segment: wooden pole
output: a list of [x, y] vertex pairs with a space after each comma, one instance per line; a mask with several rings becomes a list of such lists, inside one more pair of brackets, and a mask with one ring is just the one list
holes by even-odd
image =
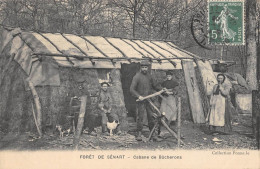
[[82, 96], [81, 99], [80, 114], [79, 112], [77, 127], [74, 137], [73, 143], [75, 151], [76, 150], [77, 150], [79, 145], [80, 139], [81, 134], [84, 122], [85, 113], [86, 109], [87, 96]]
[[34, 119], [36, 126], [38, 132], [40, 137], [42, 136], [42, 134], [41, 130], [40, 130], [38, 125], [37, 120], [34, 109], [33, 102], [32, 104], [32, 111]]
[[178, 147], [180, 147], [181, 137], [181, 97], [178, 97], [178, 117], [177, 126], [178, 124], [177, 129], [178, 142], [177, 146], [178, 144]]
[[[162, 117], [160, 120], [162, 124], [172, 135], [173, 136], [177, 139], [178, 139], [178, 137], [176, 133], [170, 128], [164, 120]], [[153, 103], [150, 99], [147, 99], [147, 100], [151, 105], [158, 113], [160, 116], [162, 113], [160, 111]], [[185, 145], [185, 144], [180, 138], [180, 142]]]
[[[97, 57], [93, 56], [77, 55], [66, 54], [54, 53], [49, 53], [39, 52], [35, 52], [31, 55], [36, 55], [47, 56], [52, 57], [50, 56], [61, 57], [70, 57], [82, 59], [87, 59], [104, 60], [112, 60], [110, 59], [117, 60], [128, 60], [128, 59], [140, 61], [143, 60], [148, 60], [146, 59], [153, 60], [157, 60], [155, 61], [162, 60], [160, 61], [165, 60], [193, 60], [195, 59], [191, 57], [175, 58], [151, 58], [147, 57], [143, 58], [132, 57], [128, 58], [122, 57]], [[213, 60], [215, 59], [210, 59]]]
[[39, 130], [40, 137], [42, 137], [42, 119], [41, 106], [39, 97], [33, 84], [30, 80], [27, 79], [28, 84], [33, 96], [34, 101], [36, 109], [37, 117], [37, 122]]
[[[171, 129], [170, 128], [162, 118], [161, 121], [161, 122], [166, 129], [176, 138], [178, 139], [178, 137], [176, 133]], [[184, 145], [186, 144], [180, 139], [180, 142]]]
[[153, 128], [149, 135], [148, 140], [149, 142], [158, 124], [158, 121], [155, 122], [157, 123], [155, 123]]
[[[159, 95], [163, 93], [164, 91], [165, 93], [165, 90], [161, 90], [157, 92], [147, 96], [143, 97], [143, 100], [141, 101], [148, 99]], [[137, 99], [136, 102], [137, 100], [137, 102], [141, 100]]]

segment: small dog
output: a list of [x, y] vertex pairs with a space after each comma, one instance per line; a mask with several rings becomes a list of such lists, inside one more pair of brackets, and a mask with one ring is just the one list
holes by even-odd
[[69, 136], [70, 132], [71, 132], [71, 128], [67, 129], [65, 129], [61, 126], [63, 125], [56, 125], [56, 130], [58, 130], [60, 134], [60, 139], [63, 138], [65, 132], [66, 133], [68, 134], [65, 136]]

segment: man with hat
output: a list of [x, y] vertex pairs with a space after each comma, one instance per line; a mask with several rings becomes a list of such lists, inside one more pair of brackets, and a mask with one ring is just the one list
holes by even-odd
[[[148, 124], [150, 131], [151, 131], [155, 123], [154, 124], [153, 110], [151, 106], [147, 100], [144, 100], [144, 97], [153, 93], [153, 89], [158, 91], [162, 88], [156, 86], [153, 79], [148, 71], [149, 66], [151, 65], [149, 61], [147, 60], [142, 60], [140, 63], [141, 67], [140, 72], [136, 73], [136, 74], [133, 78], [130, 88], [130, 93], [135, 97], [140, 100], [137, 104], [137, 135], [136, 140], [138, 141], [142, 141], [142, 136], [141, 138], [143, 126], [143, 120], [145, 111], [146, 111], [148, 120]], [[156, 141], [160, 141], [163, 139], [158, 138], [158, 136], [153, 135], [153, 140]]]
[[[110, 92], [108, 91], [109, 85], [110, 87], [109, 83], [105, 82], [103, 82], [99, 85], [101, 85], [101, 88], [98, 99], [98, 103], [97, 107], [92, 113], [88, 115], [86, 122], [87, 126], [85, 126], [89, 128], [88, 134], [95, 136], [97, 135], [94, 129], [94, 127], [97, 127], [101, 122], [102, 130], [102, 134], [107, 135], [108, 135], [107, 128], [108, 116], [109, 116], [115, 120], [118, 120], [119, 122], [119, 118], [118, 115], [113, 112], [112, 109], [112, 98]], [[121, 133], [121, 132], [119, 128], [118, 127], [116, 131], [118, 135]]]

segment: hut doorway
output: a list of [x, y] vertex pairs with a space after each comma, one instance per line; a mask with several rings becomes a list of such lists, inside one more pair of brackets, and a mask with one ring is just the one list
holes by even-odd
[[130, 117], [134, 117], [134, 120], [136, 117], [136, 100], [130, 93], [130, 86], [133, 78], [137, 71], [138, 72], [140, 68], [140, 63], [132, 63], [130, 64], [122, 64], [121, 67], [121, 80], [124, 97], [125, 105], [128, 112], [128, 116]]

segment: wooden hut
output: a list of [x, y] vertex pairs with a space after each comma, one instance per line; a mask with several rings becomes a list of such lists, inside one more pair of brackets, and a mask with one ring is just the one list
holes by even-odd
[[32, 83], [36, 90], [41, 107], [42, 115], [42, 123], [43, 129], [54, 126], [58, 123], [64, 122], [66, 116], [69, 112], [69, 106], [70, 98], [77, 96], [88, 95], [87, 111], [91, 111], [96, 105], [99, 88], [99, 83], [103, 81], [109, 81], [112, 85], [110, 89], [113, 99], [113, 109], [119, 114], [123, 130], [127, 130], [127, 116], [135, 116], [135, 101], [129, 93], [129, 88], [132, 78], [139, 69], [139, 62], [143, 59], [150, 59], [152, 62], [152, 75], [156, 78], [158, 82], [161, 82], [165, 76], [165, 70], [173, 70], [179, 81], [182, 88], [180, 92], [183, 104], [183, 118], [192, 119], [196, 123], [204, 123], [205, 121], [203, 106], [200, 99], [200, 94], [198, 85], [194, 71], [195, 64], [194, 59], [202, 63], [199, 57], [177, 47], [172, 42], [136, 40], [95, 36], [82, 36], [69, 34], [53, 33], [44, 33], [28, 31], [24, 31], [20, 29], [3, 28], [1, 40], [0, 73], [0, 126], [3, 131], [17, 131], [21, 132], [35, 130], [35, 125], [32, 113], [34, 103], [32, 94], [28, 85], [28, 81]]

